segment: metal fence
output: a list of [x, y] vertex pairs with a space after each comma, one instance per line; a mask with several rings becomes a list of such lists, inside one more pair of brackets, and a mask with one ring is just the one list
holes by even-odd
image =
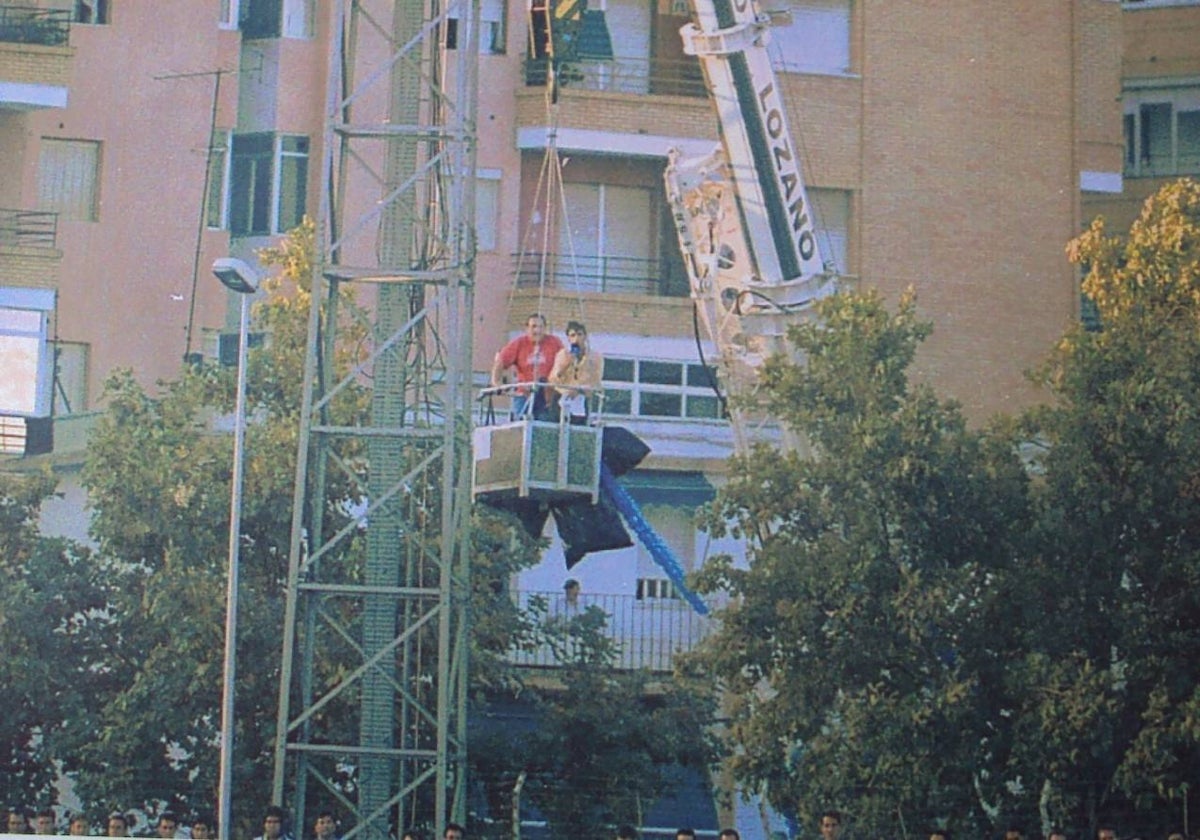
[[[701, 98], [706, 96], [707, 92], [699, 62], [695, 59], [644, 59], [621, 58], [601, 60], [563, 62], [560, 68], [559, 86], [569, 89], [599, 91], [637, 95], [679, 96]], [[528, 58], [525, 65], [525, 77], [527, 86], [540, 86], [546, 84], [548, 72], [548, 60], [543, 58]]]
[[0, 42], [33, 44], [47, 46], [62, 46], [68, 43], [73, 11], [67, 9], [44, 9], [35, 7], [13, 6], [0, 4]]
[[[516, 594], [519, 606], [527, 609], [535, 598], [547, 605], [550, 630], [567, 636], [570, 632], [570, 619], [591, 607], [599, 608], [607, 617], [603, 632], [618, 648], [616, 667], [631, 670], [645, 669], [655, 672], [671, 672], [676, 656], [693, 650], [709, 633], [713, 625], [712, 618], [697, 613], [684, 601], [678, 598], [639, 598], [627, 595], [580, 595], [576, 605], [568, 605], [562, 592], [551, 593], [523, 591]], [[510, 653], [510, 661], [519, 666], [551, 668], [564, 664], [556, 658], [555, 646], [548, 642], [529, 650]]]
[[31, 247], [52, 248], [56, 247], [57, 223], [57, 214], [52, 212], [34, 211], [0, 208], [0, 247]]
[[678, 297], [685, 297], [688, 293], [688, 284], [678, 267], [669, 261], [621, 256], [581, 255], [539, 252], [513, 255], [514, 279], [517, 288], [546, 288], [575, 293], [586, 292], [636, 294]]

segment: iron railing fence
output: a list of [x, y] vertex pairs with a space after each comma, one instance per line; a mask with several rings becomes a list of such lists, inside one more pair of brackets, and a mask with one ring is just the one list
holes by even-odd
[[63, 46], [68, 44], [73, 11], [66, 9], [47, 9], [34, 7], [0, 4], [0, 42], [33, 44], [45, 46]]
[[[614, 58], [614, 59], [563, 62], [560, 70], [559, 83], [561, 88], [641, 95], [679, 96], [697, 98], [707, 97], [707, 92], [699, 62], [695, 59], [655, 59]], [[527, 86], [540, 86], [547, 83], [548, 60], [543, 58], [526, 58], [525, 77]]]
[[0, 247], [19, 247], [23, 246], [49, 248], [54, 248], [56, 244], [58, 214], [53, 212], [0, 208]]
[[568, 604], [562, 592], [521, 591], [516, 594], [518, 605], [524, 609], [537, 599], [546, 605], [548, 631], [560, 635], [557, 645], [548, 641], [531, 648], [510, 653], [510, 661], [519, 666], [553, 668], [564, 664], [557, 656], [556, 649], [570, 648], [571, 619], [591, 607], [600, 609], [607, 618], [603, 633], [617, 648], [616, 667], [626, 670], [648, 670], [654, 672], [671, 672], [677, 655], [692, 651], [713, 629], [712, 617], [698, 614], [686, 601], [676, 597], [640, 598], [630, 595], [598, 594], [580, 594], [576, 605]]

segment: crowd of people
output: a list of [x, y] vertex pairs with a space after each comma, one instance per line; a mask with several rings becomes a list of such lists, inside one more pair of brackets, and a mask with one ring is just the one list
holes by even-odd
[[[127, 837], [144, 836], [170, 840], [177, 838], [190, 838], [194, 840], [214, 840], [218, 836], [217, 825], [210, 814], [195, 814], [189, 820], [172, 810], [161, 811], [153, 826], [153, 830], [143, 836], [134, 833], [139, 821], [135, 815], [118, 811], [111, 812], [97, 827], [83, 814], [67, 815], [64, 826], [53, 808], [45, 808], [35, 812], [19, 807], [11, 807], [0, 811], [0, 822], [6, 834]], [[263, 812], [261, 832], [254, 840], [293, 840], [286, 830], [287, 813], [279, 806], [270, 806]], [[335, 815], [329, 811], [321, 811], [314, 821], [311, 834], [304, 840], [338, 840], [338, 829]], [[415, 837], [408, 840], [421, 840]]]
[[[80, 815], [69, 816], [64, 833], [54, 808], [47, 808], [33, 812], [18, 806], [0, 811], [0, 825], [7, 834], [131, 837], [137, 820], [131, 815], [118, 812], [110, 813], [104, 823], [105, 831], [96, 833], [88, 820]], [[197, 814], [189, 820], [182, 819], [176, 812], [168, 810], [160, 813], [149, 836], [167, 840], [190, 837], [194, 840], [215, 840], [218, 828], [209, 815]], [[253, 840], [295, 840], [287, 829], [287, 812], [272, 804], [263, 811], [261, 831]], [[339, 826], [335, 815], [329, 811], [320, 811], [314, 820], [310, 831], [302, 840], [339, 840]], [[841, 840], [842, 816], [839, 811], [829, 810], [821, 814], [818, 825], [821, 840]], [[1038, 840], [1040, 834], [1028, 835], [1020, 826], [1009, 826], [999, 835], [1004, 840]], [[1101, 823], [1092, 840], [1121, 840], [1118, 830], [1109, 823]], [[466, 830], [462, 825], [451, 822], [444, 828], [442, 840], [466, 840]], [[617, 828], [615, 840], [640, 840], [639, 831], [629, 824]], [[927, 831], [928, 840], [958, 840], [948, 828], [936, 827]], [[1044, 835], [1044, 840], [1078, 840], [1059, 827], [1053, 827]], [[678, 828], [673, 840], [697, 840], [697, 831], [691, 828]], [[716, 840], [740, 840], [740, 833], [732, 827], [719, 830]], [[399, 840], [426, 840], [419, 831], [410, 829], [399, 834]], [[1171, 832], [1165, 840], [1189, 840], [1183, 832]]]

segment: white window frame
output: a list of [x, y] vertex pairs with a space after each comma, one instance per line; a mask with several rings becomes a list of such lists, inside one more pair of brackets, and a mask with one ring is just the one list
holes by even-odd
[[[15, 399], [11, 404], [0, 402], [0, 414], [30, 418], [49, 417], [51, 407], [54, 363], [52, 349], [49, 344], [49, 318], [55, 307], [55, 294], [53, 290], [16, 287], [0, 287], [0, 347], [7, 345], [34, 342], [33, 383], [26, 382], [20, 392], [13, 392]], [[11, 363], [0, 354], [0, 366], [7, 371], [5, 388], [11, 387], [16, 371]], [[13, 313], [12, 321], [22, 320], [30, 323], [11, 323], [4, 313]], [[10, 345], [4, 349], [17, 350]], [[6, 401], [10, 395], [4, 391]]]
[[[234, 231], [230, 228], [232, 236], [240, 238], [277, 235], [287, 231], [281, 228], [281, 210], [283, 194], [283, 177], [284, 163], [288, 160], [305, 160], [305, 176], [299, 186], [303, 200], [304, 212], [307, 212], [307, 194], [309, 175], [307, 164], [311, 157], [311, 139], [308, 135], [285, 133], [272, 133], [271, 137], [270, 174], [270, 192], [268, 208], [267, 231]], [[239, 135], [230, 136], [229, 173], [226, 203], [228, 210], [227, 220], [231, 225], [233, 217], [233, 175], [237, 159], [233, 153], [233, 143]], [[285, 151], [283, 147], [285, 139], [302, 139], [308, 142], [308, 149], [302, 152]], [[254, 134], [265, 135], [269, 132], [247, 132], [245, 136]]]
[[[691, 369], [703, 367], [698, 360], [653, 358], [620, 355], [605, 353], [605, 363], [629, 363], [633, 367], [632, 380], [603, 379], [605, 398], [603, 414], [621, 417], [636, 417], [657, 421], [724, 422], [720, 416], [720, 407], [716, 394], [709, 384], [701, 382], [688, 382]], [[680, 370], [680, 384], [663, 384], [643, 380], [643, 367], [657, 364], [678, 366]], [[679, 397], [679, 413], [644, 413], [643, 404], [646, 397], [656, 395]], [[630, 403], [628, 412], [615, 410], [613, 396], [617, 393], [629, 393]], [[713, 407], [713, 412], [688, 413], [692, 400], [703, 400], [703, 405]], [[717, 375], [715, 365], [709, 364], [709, 368]]]
[[[271, 37], [307, 40], [314, 38], [315, 26], [315, 7], [314, 0], [282, 0], [278, 25], [278, 34]], [[241, 25], [241, 8], [253, 0], [222, 0], [219, 15], [219, 27], [223, 29], [239, 29]]]
[[775, 67], [785, 72], [827, 75], [850, 75], [852, 64], [851, 39], [852, 13], [852, 0], [791, 0], [790, 7], [791, 23], [773, 26], [770, 31], [769, 47]]
[[[296, 219], [294, 224], [299, 224], [307, 209], [308, 166], [311, 154], [311, 140], [308, 135], [284, 133], [274, 136], [274, 155], [273, 192], [271, 210], [271, 228], [274, 234], [284, 233], [289, 228], [281, 229], [280, 215], [283, 202], [283, 183], [284, 163], [288, 160], [304, 160], [304, 175], [299, 185], [300, 203], [304, 208], [300, 214], [301, 218]], [[303, 152], [285, 151], [283, 146], [286, 139], [303, 139], [307, 145]]]
[[[1200, 172], [1200, 151], [1189, 154], [1187, 160], [1181, 159], [1180, 147], [1179, 117], [1181, 112], [1198, 115], [1192, 119], [1200, 120], [1200, 77], [1179, 80], [1169, 85], [1152, 81], [1128, 83], [1122, 97], [1125, 142], [1124, 159], [1124, 173], [1131, 177], [1169, 177]], [[1165, 106], [1170, 108], [1168, 128], [1170, 149], [1162, 165], [1152, 165], [1143, 146], [1143, 112], [1148, 106]]]
[[[481, 0], [480, 17], [480, 29], [478, 43], [478, 51], [480, 55], [501, 55], [506, 53], [507, 31], [505, 11], [505, 3], [501, 0]], [[447, 19], [455, 22], [454, 50], [461, 38], [461, 27], [459, 23], [461, 16], [455, 9], [447, 13]]]
[[240, 5], [240, 0], [221, 0], [219, 19], [219, 27], [222, 29], [235, 30], [239, 28]]

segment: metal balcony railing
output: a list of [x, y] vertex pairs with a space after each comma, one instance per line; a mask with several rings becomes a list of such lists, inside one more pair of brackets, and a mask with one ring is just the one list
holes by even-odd
[[[560, 71], [559, 86], [569, 89], [600, 91], [638, 95], [681, 96], [703, 98], [707, 93], [698, 59], [642, 59], [620, 58], [614, 59], [564, 62]], [[548, 60], [543, 58], [527, 58], [525, 65], [526, 86], [542, 86], [547, 81]]]
[[63, 46], [68, 43], [72, 16], [72, 11], [68, 9], [48, 9], [0, 4], [0, 42], [33, 44], [47, 46]]
[[[568, 605], [562, 592], [551, 593], [522, 591], [516, 594], [520, 608], [528, 608], [533, 599], [539, 599], [547, 605], [549, 629], [561, 633], [566, 640], [570, 633], [570, 619], [590, 607], [600, 608], [608, 618], [603, 632], [618, 647], [616, 667], [627, 670], [672, 671], [676, 655], [692, 651], [708, 634], [713, 626], [712, 617], [699, 615], [680, 598], [638, 598], [626, 595], [579, 595], [577, 605]], [[512, 652], [508, 659], [517, 666], [548, 668], [558, 667], [564, 664], [556, 658], [554, 645], [545, 643], [531, 649]]]
[[52, 248], [56, 247], [57, 220], [58, 214], [50, 212], [0, 208], [0, 247], [29, 247]]
[[517, 288], [544, 288], [574, 293], [593, 292], [597, 293], [642, 294], [685, 298], [689, 293], [688, 282], [680, 267], [664, 260], [618, 256], [566, 254], [558, 253], [526, 253], [513, 256], [514, 281]]

